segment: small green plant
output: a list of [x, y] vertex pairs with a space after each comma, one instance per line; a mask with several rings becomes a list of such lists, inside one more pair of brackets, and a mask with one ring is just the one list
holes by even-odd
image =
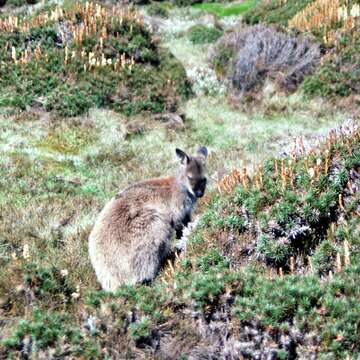
[[137, 341], [142, 340], [140, 339], [145, 338], [149, 337], [150, 333], [150, 324], [151, 324], [148, 318], [145, 318], [140, 321], [136, 323], [132, 323], [130, 326], [130, 333], [134, 340]]
[[37, 309], [34, 312], [33, 319], [20, 321], [13, 335], [3, 341], [3, 345], [8, 348], [21, 349], [22, 345], [22, 340], [28, 335], [35, 343], [36, 348], [41, 349], [57, 343], [63, 335], [73, 337], [75, 334], [74, 330], [66, 328], [69, 321], [69, 316], [63, 314], [57, 313], [44, 312]]
[[24, 264], [24, 282], [25, 286], [30, 288], [37, 300], [41, 301], [52, 300], [57, 306], [62, 307], [72, 301], [72, 293], [76, 292], [76, 288], [72, 283], [67, 275], [62, 275], [60, 271], [53, 267], [42, 267], [36, 262]]
[[257, 248], [258, 253], [265, 257], [266, 261], [277, 266], [284, 266], [292, 254], [291, 255], [292, 250], [290, 245], [285, 243], [278, 240], [271, 239], [265, 235], [263, 235], [258, 239]]
[[[301, 88], [306, 96], [310, 97], [319, 96], [330, 98], [342, 97], [346, 97], [356, 92], [355, 88], [359, 77], [360, 70], [359, 66], [360, 60], [357, 49], [360, 50], [360, 35], [356, 32], [343, 37], [343, 43], [339, 50], [325, 60], [322, 65], [315, 74], [305, 79], [305, 80]], [[342, 70], [347, 69], [347, 71]]]
[[188, 36], [191, 42], [195, 44], [202, 44], [215, 42], [216, 40], [222, 36], [223, 32], [217, 28], [198, 24], [200, 25], [195, 25], [191, 28], [190, 28]]
[[320, 275], [328, 274], [330, 270], [332, 270], [334, 265], [334, 261], [336, 256], [337, 250], [331, 242], [327, 241], [323, 241], [317, 248], [312, 257], [313, 265]]

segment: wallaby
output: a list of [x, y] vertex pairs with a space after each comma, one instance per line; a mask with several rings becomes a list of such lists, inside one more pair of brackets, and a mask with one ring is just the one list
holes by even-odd
[[200, 147], [194, 157], [189, 156], [182, 150], [176, 148], [176, 155], [182, 160], [177, 176], [164, 178], [152, 179], [134, 184], [117, 194], [102, 210], [89, 237], [89, 255], [98, 279], [104, 290], [113, 291], [123, 284], [147, 283], [155, 278], [170, 250], [170, 244], [174, 233], [180, 239], [184, 227], [191, 221], [191, 213], [197, 199], [204, 195], [207, 180], [205, 176], [205, 164], [208, 153], [206, 147]]

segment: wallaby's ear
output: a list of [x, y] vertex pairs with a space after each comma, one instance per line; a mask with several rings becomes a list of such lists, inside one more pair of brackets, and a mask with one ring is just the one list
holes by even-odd
[[182, 164], [188, 164], [189, 162], [189, 157], [185, 152], [178, 148], [176, 148], [176, 153], [177, 155], [180, 159]]
[[204, 164], [207, 158], [208, 152], [208, 151], [206, 147], [202, 146], [200, 147], [199, 147], [197, 152], [197, 156], [203, 160]]

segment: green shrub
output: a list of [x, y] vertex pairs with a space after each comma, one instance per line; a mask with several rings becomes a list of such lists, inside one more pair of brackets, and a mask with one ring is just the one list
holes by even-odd
[[305, 80], [301, 87], [305, 95], [309, 97], [320, 96], [329, 98], [344, 97], [357, 93], [360, 75], [360, 58], [359, 54], [360, 48], [360, 36], [357, 31], [355, 32], [343, 37], [343, 45], [334, 53], [326, 59], [315, 74], [305, 79]]
[[312, 257], [313, 265], [320, 275], [326, 274], [330, 273], [328, 272], [333, 269], [333, 264], [337, 251], [337, 250], [331, 242], [327, 241], [323, 241], [317, 248]]
[[[37, 352], [52, 347], [55, 349], [55, 354], [64, 352], [64, 343], [68, 344], [66, 351], [73, 353], [76, 357], [81, 356], [89, 359], [98, 358], [100, 354], [99, 350], [95, 344], [87, 338], [86, 340], [78, 327], [73, 323], [70, 315], [61, 313], [43, 311], [35, 309], [31, 319], [25, 320], [21, 320], [16, 327], [12, 335], [2, 340], [0, 344], [5, 347], [8, 358], [16, 358], [20, 355], [27, 357], [33, 351]], [[27, 340], [27, 345], [24, 344]]]
[[292, 254], [291, 246], [285, 243], [278, 240], [271, 239], [265, 235], [262, 235], [257, 242], [257, 252], [263, 256], [267, 262], [274, 265], [278, 267], [284, 266], [289, 259]]
[[169, 14], [169, 12], [167, 8], [164, 4], [160, 3], [153, 3], [148, 6], [147, 11], [148, 15], [153, 16], [157, 16], [163, 18], [168, 18]]
[[22, 346], [21, 342], [27, 335], [34, 341], [37, 349], [43, 349], [58, 342], [63, 335], [72, 337], [76, 334], [73, 329], [67, 327], [70, 318], [68, 315], [57, 313], [43, 312], [35, 308], [33, 319], [29, 320], [21, 320], [12, 336], [4, 340], [3, 343], [7, 348], [21, 349]]
[[195, 44], [202, 44], [215, 42], [216, 40], [222, 36], [223, 32], [217, 28], [198, 24], [200, 25], [195, 25], [189, 29], [189, 31], [188, 36], [191, 42]]
[[150, 323], [149, 319], [145, 318], [142, 321], [135, 323], [130, 324], [130, 333], [133, 338], [138, 341], [139, 340], [143, 338], [147, 338], [150, 334]]

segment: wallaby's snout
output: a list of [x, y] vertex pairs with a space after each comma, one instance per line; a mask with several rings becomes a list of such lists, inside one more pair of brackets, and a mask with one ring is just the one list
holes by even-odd
[[196, 156], [192, 157], [187, 155], [186, 153], [179, 149], [176, 149], [176, 155], [180, 158], [183, 165], [183, 174], [179, 174], [183, 183], [187, 185], [188, 191], [197, 198], [201, 198], [204, 194], [206, 189], [207, 179], [205, 175], [205, 166], [206, 160], [208, 153], [207, 148], [202, 146], [198, 150]]
[[199, 180], [197, 184], [194, 189], [195, 194], [197, 198], [202, 198], [205, 192], [207, 180], [208, 179], [204, 178], [200, 180]]

